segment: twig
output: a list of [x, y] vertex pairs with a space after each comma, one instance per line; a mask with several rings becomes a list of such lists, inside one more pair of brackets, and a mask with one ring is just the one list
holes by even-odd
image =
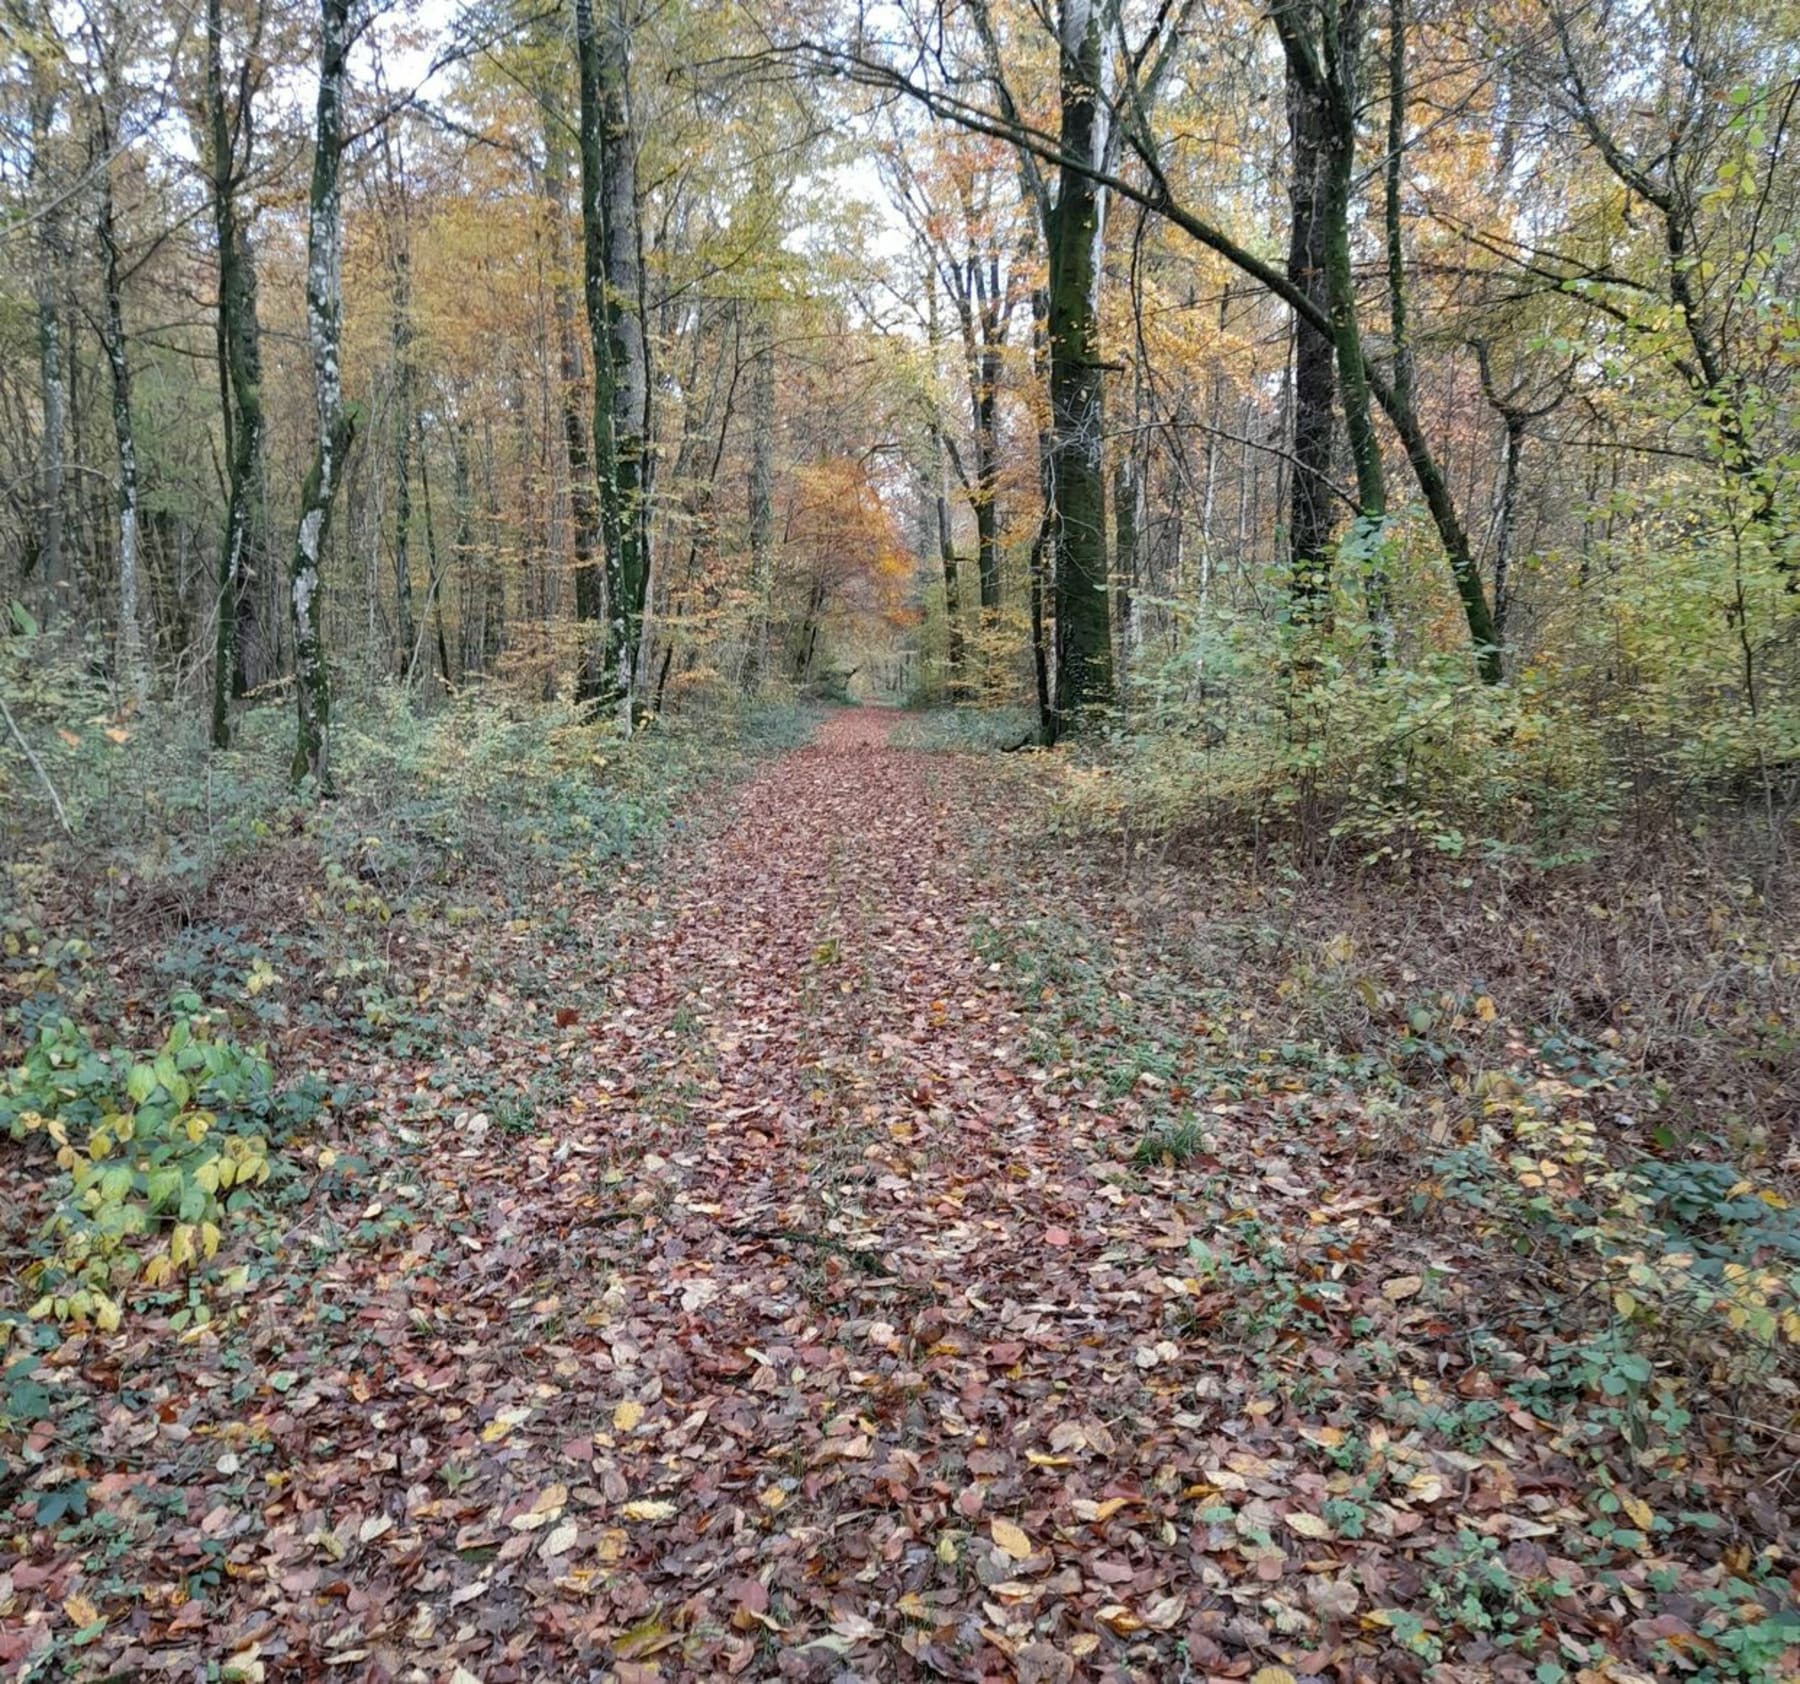
[[22, 733], [4, 698], [0, 694], [0, 713], [49, 798], [59, 824], [65, 835], [73, 841], [74, 833], [60, 797], [42, 764]]
[[730, 1227], [725, 1232], [741, 1237], [810, 1246], [839, 1255], [865, 1273], [886, 1274], [891, 1272], [886, 1259], [872, 1252], [853, 1247], [832, 1238], [783, 1228], [764, 1228]]

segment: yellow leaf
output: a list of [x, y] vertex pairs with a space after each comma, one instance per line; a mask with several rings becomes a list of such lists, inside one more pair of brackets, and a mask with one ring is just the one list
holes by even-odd
[[1260, 1668], [1250, 1679], [1250, 1684], [1298, 1684], [1295, 1675], [1286, 1668], [1274, 1666]]
[[1014, 1523], [1003, 1518], [995, 1518], [991, 1523], [990, 1532], [994, 1542], [1008, 1557], [1022, 1562], [1033, 1554], [1033, 1546], [1028, 1536]]
[[1074, 1499], [1071, 1503], [1071, 1508], [1077, 1518], [1092, 1523], [1104, 1522], [1127, 1505], [1128, 1498], [1114, 1497], [1097, 1502], [1087, 1499]]
[[1397, 1303], [1420, 1292], [1423, 1285], [1423, 1277], [1416, 1275], [1407, 1275], [1392, 1278], [1383, 1283], [1381, 1290], [1384, 1296]]
[[615, 1429], [622, 1432], [634, 1431], [644, 1417], [645, 1409], [642, 1403], [633, 1399], [626, 1399], [617, 1404], [614, 1410], [612, 1420]]
[[201, 1224], [200, 1232], [202, 1252], [205, 1258], [210, 1259], [215, 1256], [221, 1242], [221, 1232], [217, 1225], [210, 1221]]
[[1286, 1524], [1302, 1537], [1315, 1540], [1330, 1540], [1334, 1535], [1333, 1528], [1321, 1516], [1307, 1512], [1295, 1512], [1286, 1516]]
[[62, 1605], [64, 1613], [76, 1627], [85, 1628], [98, 1623], [101, 1618], [100, 1611], [92, 1600], [80, 1592], [75, 1592], [65, 1599]]
[[1628, 1320], [1634, 1315], [1638, 1307], [1638, 1300], [1629, 1291], [1619, 1290], [1613, 1294], [1613, 1303], [1616, 1311], [1623, 1318]]
[[662, 1522], [673, 1518], [677, 1511], [676, 1504], [665, 1500], [637, 1500], [624, 1504], [620, 1512], [623, 1518], [630, 1521], [649, 1522]]
[[1641, 1499], [1633, 1496], [1621, 1494], [1621, 1505], [1639, 1530], [1649, 1532], [1655, 1518], [1654, 1512], [1648, 1504]]
[[597, 1559], [603, 1563], [614, 1563], [624, 1558], [628, 1545], [628, 1535], [622, 1529], [612, 1528], [602, 1531], [596, 1546]]
[[528, 1409], [514, 1408], [500, 1411], [493, 1420], [482, 1429], [480, 1436], [483, 1442], [491, 1444], [503, 1439], [531, 1413]]

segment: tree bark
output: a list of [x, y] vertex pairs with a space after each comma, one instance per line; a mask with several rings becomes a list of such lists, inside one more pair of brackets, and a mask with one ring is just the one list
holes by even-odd
[[606, 17], [596, 20], [593, 0], [575, 0], [580, 92], [580, 143], [585, 294], [595, 372], [594, 433], [606, 575], [607, 614], [604, 665], [612, 701], [630, 722], [649, 576], [648, 515], [648, 373], [642, 307], [635, 148], [629, 109], [629, 41], [622, 0], [612, 0]]
[[544, 120], [545, 192], [555, 228], [556, 272], [551, 301], [557, 327], [559, 367], [559, 414], [570, 485], [570, 527], [577, 636], [574, 694], [578, 706], [589, 709], [602, 701], [607, 691], [603, 641], [598, 635], [605, 616], [604, 585], [598, 556], [602, 547], [599, 499], [594, 476], [592, 400], [588, 392], [574, 290], [568, 279], [576, 261], [566, 236], [568, 162], [560, 98]]
[[1053, 734], [1060, 738], [1113, 699], [1113, 676], [1103, 461], [1103, 384], [1098, 337], [1105, 192], [1093, 177], [1106, 154], [1108, 54], [1104, 37], [1103, 0], [1062, 0], [1060, 20], [1060, 150], [1065, 157], [1046, 229], [1049, 264], [1048, 336], [1050, 397], [1053, 429], [1051, 467], [1054, 522], [1055, 687], [1052, 716]]
[[32, 204], [42, 201], [34, 252], [33, 283], [37, 325], [41, 427], [38, 458], [37, 526], [34, 557], [23, 572], [35, 571], [44, 585], [46, 605], [53, 611], [64, 580], [64, 516], [68, 390], [62, 324], [59, 312], [59, 283], [62, 264], [62, 220], [58, 204], [61, 186], [52, 176], [51, 155], [58, 91], [47, 49], [41, 45], [29, 53], [28, 103], [31, 138], [28, 190]]
[[382, 150], [392, 201], [387, 208], [393, 288], [390, 340], [393, 385], [392, 448], [395, 494], [393, 565], [396, 607], [396, 674], [403, 685], [412, 682], [418, 642], [413, 596], [411, 556], [413, 442], [416, 430], [414, 344], [416, 333], [412, 310], [411, 254], [403, 163], [397, 165], [389, 136], [384, 129]]
[[[964, 688], [965, 644], [961, 618], [960, 584], [947, 479], [946, 447], [935, 393], [928, 390], [925, 396], [928, 443], [929, 492], [934, 504], [934, 524], [943, 582], [946, 623], [946, 651], [950, 699], [960, 699]], [[929, 253], [923, 278], [926, 289], [928, 342], [935, 374], [941, 342], [937, 284]]]
[[748, 476], [748, 538], [752, 569], [753, 619], [750, 631], [750, 668], [753, 688], [767, 670], [774, 587], [774, 439], [776, 419], [774, 343], [768, 305], [759, 302], [752, 306], [751, 332], [750, 457]]
[[[150, 678], [141, 629], [140, 501], [136, 443], [132, 414], [130, 369], [124, 320], [122, 269], [112, 185], [112, 154], [117, 127], [115, 67], [107, 62], [101, 70], [104, 81], [97, 100], [98, 201], [96, 229], [101, 250], [104, 299], [101, 334], [111, 380], [112, 412], [118, 467], [118, 674], [130, 696], [140, 703], [148, 696]], [[119, 45], [116, 36], [107, 46], [116, 51]]]
[[235, 154], [223, 86], [223, 30], [221, 0], [207, 0], [205, 102], [210, 197], [218, 255], [218, 341], [221, 369], [221, 399], [229, 439], [227, 461], [227, 511], [218, 560], [211, 735], [215, 748], [230, 746], [230, 696], [243, 691], [245, 616], [254, 612], [248, 586], [260, 523], [260, 461], [263, 421], [254, 271], [247, 238], [237, 219]]
[[1358, 74], [1363, 32], [1363, 0], [1285, 0], [1273, 12], [1289, 70], [1323, 120], [1322, 240], [1326, 293], [1342, 409], [1357, 485], [1357, 515], [1349, 547], [1362, 563], [1368, 615], [1375, 630], [1377, 661], [1385, 660], [1391, 640], [1391, 613], [1384, 562], [1387, 490], [1379, 440], [1373, 424], [1370, 388], [1361, 341], [1350, 234], [1359, 97]]
[[[1292, 611], [1296, 623], [1311, 624], [1329, 616], [1335, 519], [1331, 480], [1335, 432], [1334, 346], [1330, 337], [1296, 314], [1293, 326], [1293, 453], [1287, 536]], [[1324, 228], [1325, 116], [1320, 91], [1299, 74], [1289, 59], [1286, 72], [1286, 107], [1291, 149], [1289, 189], [1290, 225], [1286, 270], [1289, 281], [1328, 317]]]
[[315, 392], [318, 434], [313, 463], [302, 487], [300, 518], [290, 568], [290, 592], [296, 667], [297, 728], [291, 775], [296, 785], [310, 776], [322, 796], [335, 793], [330, 753], [331, 678], [321, 636], [322, 576], [335, 495], [354, 436], [354, 420], [344, 407], [341, 374], [342, 262], [341, 175], [346, 58], [351, 41], [350, 0], [321, 0], [321, 31], [314, 156], [310, 191], [306, 310]]

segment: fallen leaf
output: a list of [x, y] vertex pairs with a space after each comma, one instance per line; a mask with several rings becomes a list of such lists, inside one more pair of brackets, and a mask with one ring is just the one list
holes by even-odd
[[673, 1518], [678, 1511], [676, 1504], [670, 1501], [657, 1499], [644, 1499], [626, 1502], [620, 1511], [623, 1518], [630, 1521], [647, 1522], [662, 1522]]
[[994, 1518], [990, 1524], [990, 1533], [995, 1543], [1007, 1556], [1017, 1561], [1024, 1561], [1033, 1554], [1033, 1546], [1027, 1534], [1014, 1523], [1003, 1518]]

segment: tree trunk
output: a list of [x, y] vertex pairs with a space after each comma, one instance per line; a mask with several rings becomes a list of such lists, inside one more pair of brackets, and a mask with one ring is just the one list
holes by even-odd
[[1001, 602], [998, 484], [1001, 465], [998, 420], [998, 403], [1010, 309], [1002, 279], [998, 249], [990, 236], [985, 252], [971, 251], [967, 260], [963, 324], [969, 386], [975, 473], [972, 497], [977, 533], [979, 597], [984, 623], [991, 624]]
[[748, 537], [752, 568], [753, 619], [750, 631], [751, 689], [758, 683], [768, 667], [768, 644], [774, 592], [774, 494], [775, 370], [772, 325], [767, 304], [752, 305], [750, 418], [751, 446], [748, 480]]
[[607, 690], [604, 646], [596, 635], [605, 617], [604, 587], [598, 555], [602, 545], [599, 500], [593, 472], [593, 411], [588, 398], [575, 293], [567, 278], [573, 267], [573, 253], [567, 240], [567, 157], [560, 99], [544, 123], [545, 156], [545, 195], [551, 208], [556, 245], [556, 270], [552, 303], [557, 326], [559, 367], [559, 413], [570, 484], [570, 520], [577, 641], [574, 693], [578, 707], [591, 708], [603, 700]]
[[428, 561], [428, 585], [426, 611], [433, 616], [441, 680], [447, 694], [453, 688], [443, 609], [443, 577], [436, 538], [429, 477], [429, 452], [421, 423], [417, 442], [419, 471]]
[[1133, 676], [1132, 653], [1136, 618], [1142, 495], [1138, 461], [1132, 448], [1120, 454], [1114, 472], [1113, 499], [1115, 534], [1116, 615], [1120, 637], [1120, 684], [1122, 693], [1129, 698]]
[[112, 410], [118, 465], [118, 676], [131, 697], [141, 703], [148, 696], [149, 678], [141, 629], [140, 506], [136, 445], [132, 416], [130, 373], [123, 313], [122, 274], [113, 199], [111, 157], [117, 125], [113, 107], [114, 74], [110, 66], [105, 70], [106, 84], [99, 99], [97, 232], [101, 249], [104, 298], [102, 338], [111, 378]]
[[295, 784], [312, 777], [321, 796], [335, 793], [330, 756], [330, 678], [321, 634], [322, 574], [335, 495], [354, 435], [354, 422], [343, 404], [341, 373], [341, 171], [346, 58], [352, 35], [349, 19], [350, 0], [321, 0], [320, 72], [317, 99], [315, 147], [310, 191], [306, 310], [319, 431], [313, 463], [302, 488], [300, 518], [290, 568], [290, 594], [295, 652], [297, 729], [291, 775]]
[[247, 240], [237, 220], [235, 162], [223, 85], [223, 26], [220, 0], [207, 0], [205, 102], [208, 135], [209, 188], [218, 254], [218, 340], [222, 405], [228, 434], [226, 519], [218, 559], [211, 734], [214, 747], [229, 747], [231, 694], [244, 692], [245, 615], [255, 615], [248, 586], [260, 523], [260, 457], [263, 423], [254, 272]]
[[398, 168], [385, 130], [382, 150], [394, 201], [388, 208], [393, 284], [391, 347], [393, 375], [392, 451], [395, 482], [395, 512], [393, 565], [396, 605], [396, 670], [402, 685], [411, 682], [418, 644], [411, 571], [412, 453], [415, 430], [415, 375], [413, 349], [416, 329], [412, 317], [411, 260], [403, 165]]
[[[1335, 403], [1334, 349], [1331, 339], [1296, 314], [1293, 326], [1293, 453], [1287, 537], [1294, 621], [1305, 625], [1329, 616], [1335, 518], [1331, 487]], [[1288, 279], [1326, 315], [1330, 311], [1326, 292], [1324, 227], [1325, 117], [1321, 93], [1296, 72], [1290, 60], [1286, 78], [1286, 107], [1292, 154], [1289, 187], [1291, 213], [1287, 265]]]
[[[946, 649], [950, 699], [960, 699], [964, 690], [965, 646], [961, 620], [960, 585], [947, 480], [946, 448], [935, 395], [928, 391], [925, 398], [929, 453], [929, 494], [933, 500], [935, 533], [943, 580], [946, 621]], [[939, 307], [935, 272], [928, 253], [924, 277], [927, 300], [928, 341], [934, 373], [941, 346]]]
[[59, 206], [61, 187], [52, 177], [50, 155], [58, 94], [42, 47], [29, 55], [31, 148], [28, 184], [31, 202], [43, 201], [39, 215], [33, 275], [38, 340], [41, 417], [38, 463], [37, 525], [34, 556], [24, 572], [36, 571], [44, 587], [46, 604], [53, 612], [64, 580], [64, 514], [68, 391], [59, 303], [59, 283], [62, 264], [62, 221]]
[[1103, 459], [1103, 385], [1097, 336], [1106, 196], [1089, 172], [1099, 169], [1106, 151], [1107, 108], [1104, 91], [1108, 63], [1101, 0], [1062, 0], [1060, 27], [1060, 150], [1071, 163], [1062, 167], [1046, 233], [1049, 262], [1048, 338], [1050, 395], [1053, 432], [1051, 465], [1054, 526], [1055, 691], [1052, 724], [1057, 737], [1077, 727], [1090, 711], [1111, 703], [1113, 682]]
[[585, 293], [595, 373], [594, 432], [606, 574], [607, 618], [604, 665], [613, 700], [630, 720], [649, 575], [647, 484], [648, 456], [648, 374], [642, 308], [635, 146], [630, 124], [628, 34], [620, 0], [612, 0], [606, 18], [596, 21], [593, 0], [574, 0], [580, 72], [580, 142]]

